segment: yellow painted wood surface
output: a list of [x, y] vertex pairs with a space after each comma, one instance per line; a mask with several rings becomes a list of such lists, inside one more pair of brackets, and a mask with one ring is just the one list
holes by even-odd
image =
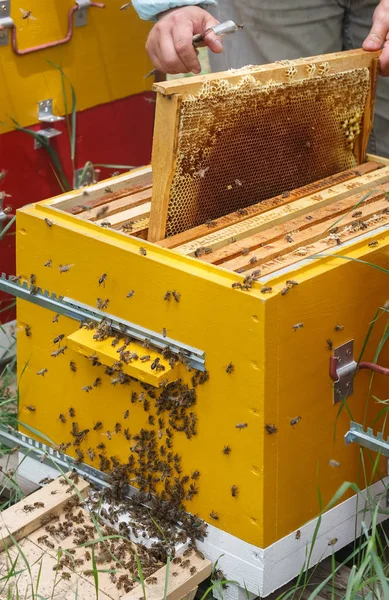
[[[182, 457], [183, 474], [199, 469], [198, 493], [186, 508], [224, 531], [264, 548], [299, 527], [319, 513], [318, 488], [326, 504], [345, 479], [366, 486], [360, 467], [358, 446], [345, 447], [343, 437], [349, 426], [350, 416], [344, 409], [337, 420], [339, 405], [334, 405], [332, 386], [328, 373], [330, 354], [326, 340], [331, 338], [334, 347], [354, 337], [357, 358], [376, 309], [388, 299], [388, 275], [365, 265], [331, 257], [299, 264], [287, 275], [274, 274], [266, 284], [273, 287], [271, 294], [261, 294], [262, 281], [246, 293], [231, 288], [233, 281], [242, 281], [242, 276], [111, 230], [103, 230], [95, 224], [50, 208], [50, 201], [27, 207], [18, 212], [17, 235], [18, 257], [17, 272], [27, 278], [34, 272], [38, 285], [92, 306], [103, 293], [97, 279], [107, 272], [103, 298], [110, 298], [109, 313], [159, 332], [166, 327], [168, 336], [205, 351], [210, 380], [196, 388], [197, 400], [194, 410], [198, 418], [197, 435], [189, 439], [175, 432], [172, 449]], [[51, 312], [23, 301], [18, 302], [18, 361], [20, 372], [26, 367], [20, 381], [20, 419], [49, 435], [56, 443], [71, 441], [69, 417], [64, 425], [57, 417], [73, 406], [80, 428], [91, 428], [99, 419], [105, 424], [101, 432], [90, 431], [86, 447], [105, 442], [109, 454], [127, 461], [130, 445], [121, 433], [113, 433], [117, 422], [135, 432], [148, 427], [148, 414], [139, 403], [130, 403], [131, 391], [142, 392], [138, 383], [112, 387], [103, 367], [93, 367], [89, 360], [70, 349], [56, 358], [49, 355], [58, 347], [52, 341], [60, 333], [68, 335], [75, 331], [75, 322], [61, 316], [55, 324]], [[389, 236], [371, 231], [347, 248], [336, 248], [335, 253], [389, 267]], [[356, 375], [355, 392], [348, 402], [354, 419], [362, 423], [370, 375], [365, 371]], [[363, 358], [372, 360], [385, 323], [383, 318], [376, 325]], [[374, 377], [373, 392], [379, 398], [385, 399], [385, 378]], [[371, 400], [366, 423], [371, 424], [381, 407]], [[164, 301], [166, 290], [176, 290], [181, 294], [180, 303]], [[285, 295], [280, 294], [288, 278], [300, 283]], [[81, 388], [92, 383], [99, 376], [103, 383], [87, 394]], [[177, 375], [190, 385], [191, 374], [179, 365]], [[378, 362], [388, 365], [389, 354], [386, 348]], [[65, 273], [60, 273], [59, 264], [74, 265]], [[275, 425], [277, 433], [268, 434], [264, 425]], [[379, 237], [380, 245], [372, 248], [368, 243]], [[78, 365], [76, 373], [69, 369], [71, 359]], [[232, 361], [235, 370], [229, 375], [225, 368]], [[31, 326], [31, 337], [24, 335], [25, 324]], [[221, 452], [226, 444], [232, 448], [228, 456]], [[230, 493], [233, 484], [239, 489], [236, 498]], [[130, 301], [126, 296], [130, 288], [136, 291]], [[339, 461], [340, 467], [331, 467], [329, 460]], [[52, 228], [45, 225], [44, 216], [53, 222]], [[27, 411], [28, 404], [36, 405], [36, 412]], [[43, 368], [49, 369], [43, 377], [36, 374]], [[212, 510], [220, 517], [216, 522], [210, 516]], [[337, 323], [345, 327], [342, 331], [334, 332]], [[145, 257], [139, 253], [140, 246], [148, 251]], [[247, 423], [247, 428], [237, 429], [236, 424]], [[127, 409], [131, 412], [128, 421], [123, 416]], [[42, 266], [51, 258], [52, 268]], [[154, 402], [149, 413], [156, 417]], [[304, 323], [299, 330], [292, 328], [298, 323]], [[301, 416], [296, 426], [291, 422]]]
[[[60, 74], [48, 61], [60, 65], [76, 90], [78, 111], [151, 89], [152, 80], [143, 78], [152, 68], [145, 50], [145, 44], [150, 24], [140, 20], [132, 7], [125, 11], [120, 10], [122, 0], [108, 0], [104, 9], [88, 8], [87, 26], [75, 28], [72, 40], [64, 45], [18, 57], [12, 50], [10, 40], [7, 46], [0, 47], [0, 70], [2, 84], [0, 88], [0, 120], [9, 122], [10, 115], [22, 125], [26, 126], [37, 122], [37, 103], [41, 100], [53, 98], [54, 113], [63, 115], [65, 111]], [[16, 24], [18, 45], [21, 50], [34, 46], [64, 38], [68, 31], [68, 11], [75, 4], [74, 0], [64, 0], [59, 3], [48, 0], [31, 0], [27, 3], [22, 0], [12, 0], [11, 5], [11, 16]], [[23, 19], [19, 8], [30, 11], [37, 20]], [[2, 126], [1, 132], [8, 130]], [[68, 103], [71, 97], [68, 91]]]

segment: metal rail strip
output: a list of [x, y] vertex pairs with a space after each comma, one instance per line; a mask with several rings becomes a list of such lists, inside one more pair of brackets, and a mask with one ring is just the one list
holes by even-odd
[[205, 371], [205, 352], [195, 348], [138, 325], [126, 320], [119, 319], [115, 316], [70, 298], [58, 295], [29, 284], [25, 281], [21, 283], [11, 276], [7, 278], [6, 274], [2, 273], [0, 280], [0, 290], [32, 303], [81, 322], [92, 321], [99, 323], [102, 319], [106, 320], [114, 331], [130, 337], [142, 343], [146, 342], [158, 350], [168, 349], [173, 353], [184, 357], [190, 366], [200, 371]]

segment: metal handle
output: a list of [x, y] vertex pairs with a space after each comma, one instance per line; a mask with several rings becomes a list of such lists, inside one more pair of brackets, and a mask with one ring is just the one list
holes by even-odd
[[[384, 375], [389, 376], [389, 368], [384, 367], [371, 362], [361, 362], [358, 366], [355, 362], [354, 373], [358, 370], [363, 369], [367, 369]], [[338, 382], [340, 378], [338, 371], [338, 359], [334, 356], [330, 356], [330, 377], [334, 382]]]
[[[12, 49], [16, 55], [21, 56], [32, 53], [37, 51], [44, 50], [49, 48], [56, 47], [68, 43], [72, 38], [74, 29], [73, 14], [80, 10], [84, 7], [77, 4], [70, 8], [68, 15], [68, 32], [65, 38], [51, 42], [32, 47], [22, 50], [19, 49], [17, 45], [17, 30], [16, 26], [12, 23]], [[89, 6], [97, 8], [105, 8], [105, 4], [94, 2], [90, 2]]]

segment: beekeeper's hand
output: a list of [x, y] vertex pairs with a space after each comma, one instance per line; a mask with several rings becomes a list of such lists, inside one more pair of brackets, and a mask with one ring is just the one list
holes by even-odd
[[375, 10], [373, 16], [373, 24], [370, 33], [363, 43], [363, 49], [370, 51], [379, 50], [382, 46], [383, 50], [379, 61], [380, 73], [385, 76], [389, 76], [389, 0], [381, 0], [381, 1]]

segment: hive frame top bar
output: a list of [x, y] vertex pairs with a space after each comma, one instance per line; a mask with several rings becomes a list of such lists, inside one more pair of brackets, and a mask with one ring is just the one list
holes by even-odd
[[263, 82], [284, 83], [289, 81], [286, 70], [290, 66], [294, 66], [297, 70], [294, 80], [305, 79], [310, 76], [307, 70], [311, 64], [318, 68], [323, 63], [329, 63], [331, 74], [355, 68], [369, 68], [373, 62], [379, 58], [381, 51], [369, 52], [359, 49], [348, 51], [283, 61], [262, 65], [255, 66], [249, 65], [240, 69], [232, 69], [221, 72], [195, 76], [188, 78], [181, 78], [169, 81], [154, 83], [153, 90], [167, 96], [175, 94], [192, 94], [197, 93], [204, 83], [222, 79], [227, 80], [231, 83], [235, 83], [245, 75], [249, 75], [257, 79], [263, 79]]

